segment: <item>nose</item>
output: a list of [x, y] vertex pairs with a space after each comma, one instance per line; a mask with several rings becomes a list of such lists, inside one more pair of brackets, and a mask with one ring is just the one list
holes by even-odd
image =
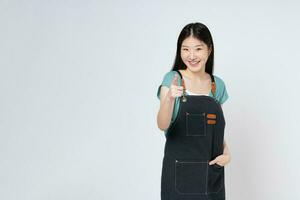
[[191, 60], [193, 60], [195, 56], [194, 53], [194, 51], [190, 51], [188, 59], [189, 58]]

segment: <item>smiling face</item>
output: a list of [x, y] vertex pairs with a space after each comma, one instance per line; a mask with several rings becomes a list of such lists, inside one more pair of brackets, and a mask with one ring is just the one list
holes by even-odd
[[204, 42], [198, 39], [191, 36], [187, 37], [182, 43], [181, 48], [181, 58], [184, 63], [190, 71], [194, 72], [198, 72], [200, 71], [205, 72], [205, 65], [208, 58], [210, 54], [211, 50]]

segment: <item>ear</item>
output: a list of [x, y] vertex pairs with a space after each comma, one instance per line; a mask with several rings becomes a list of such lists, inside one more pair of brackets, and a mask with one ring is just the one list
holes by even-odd
[[208, 50], [208, 57], [209, 57], [212, 51], [212, 50], [211, 46]]

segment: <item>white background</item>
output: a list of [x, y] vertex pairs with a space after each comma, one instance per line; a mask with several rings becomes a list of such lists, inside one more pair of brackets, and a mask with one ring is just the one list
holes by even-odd
[[299, 156], [299, 86], [300, 4], [295, 1], [249, 1], [249, 3], [237, 1], [120, 1], [89, 1], [39, 0], [16, 1], [0, 0], [0, 189], [0, 200], [90, 200], [94, 199], [109, 200], [127, 199], [134, 200], [151, 200], [160, 199], [160, 180], [165, 137], [156, 124], [156, 115], [160, 106], [156, 93], [164, 75], [171, 69], [175, 56], [177, 38], [181, 30], [186, 24], [199, 21], [207, 25], [213, 36], [215, 47], [215, 74], [224, 80], [230, 97], [223, 107], [226, 119], [226, 137], [233, 159], [226, 167], [226, 197], [231, 200], [268, 200], [299, 199]]

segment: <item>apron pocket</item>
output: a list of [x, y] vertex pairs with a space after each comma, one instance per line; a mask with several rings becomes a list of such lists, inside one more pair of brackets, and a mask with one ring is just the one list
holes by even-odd
[[206, 192], [208, 165], [207, 161], [194, 161], [180, 160], [182, 161], [175, 160], [175, 188], [179, 194], [205, 194]]
[[224, 184], [224, 167], [217, 164], [213, 164], [215, 165], [209, 165], [208, 168], [208, 193], [218, 193], [220, 191]]
[[189, 136], [205, 136], [206, 134], [206, 120], [205, 113], [203, 113], [195, 114], [186, 112], [186, 135]]

